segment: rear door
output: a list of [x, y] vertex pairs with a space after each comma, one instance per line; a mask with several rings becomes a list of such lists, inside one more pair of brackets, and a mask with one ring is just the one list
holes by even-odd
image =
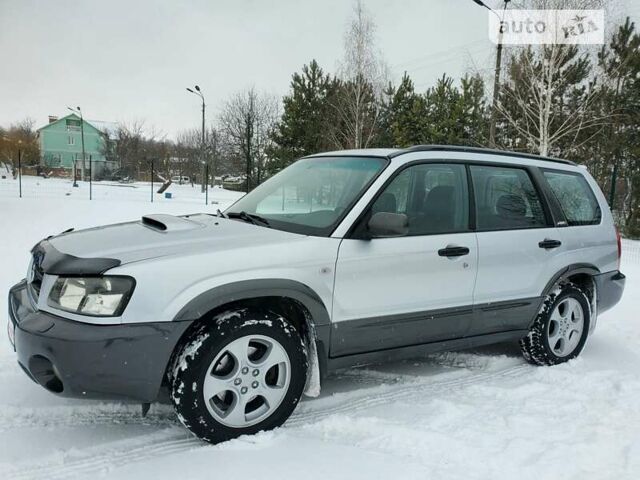
[[[557, 202], [562, 213], [565, 227], [559, 229], [563, 246], [563, 257], [566, 265], [587, 264], [594, 266], [603, 273], [617, 269], [617, 235], [610, 215], [603, 215], [601, 204], [606, 208], [606, 202], [596, 183], [589, 176], [587, 172], [563, 170], [548, 168], [543, 168], [542, 174]], [[595, 194], [601, 197], [600, 203]]]
[[463, 164], [425, 163], [406, 167], [389, 181], [365, 213], [361, 222], [365, 223], [373, 212], [405, 213], [409, 219], [409, 233], [403, 237], [366, 239], [346, 238], [341, 242], [336, 267], [333, 314], [333, 328], [330, 353], [332, 357], [368, 352], [455, 338], [463, 336], [469, 327], [472, 313], [472, 299], [478, 261], [476, 238], [469, 225], [469, 190], [466, 170]]
[[528, 328], [541, 303], [541, 294], [548, 282], [560, 268], [563, 247], [559, 231], [555, 226], [542, 191], [535, 183], [535, 171], [524, 167], [509, 165], [478, 165], [469, 166], [473, 186], [479, 255], [477, 280], [474, 292], [474, 303], [476, 312], [469, 335], [477, 335]]

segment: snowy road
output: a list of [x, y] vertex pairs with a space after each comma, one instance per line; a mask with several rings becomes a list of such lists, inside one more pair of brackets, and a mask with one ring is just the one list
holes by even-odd
[[[320, 398], [304, 400], [284, 428], [216, 446], [205, 445], [192, 438], [176, 421], [169, 406], [154, 405], [147, 418], [141, 418], [138, 406], [57, 398], [32, 383], [18, 368], [7, 340], [0, 340], [0, 479], [116, 478], [121, 479], [208, 478], [261, 479], [291, 478], [356, 479], [580, 479], [640, 479], [640, 257], [631, 253], [622, 265], [629, 279], [623, 303], [602, 317], [581, 358], [553, 369], [526, 365], [515, 345], [502, 345], [466, 353], [436, 355], [418, 360], [343, 372], [327, 380]], [[42, 237], [68, 228], [131, 219], [148, 212], [189, 213], [195, 209], [188, 204], [89, 201], [66, 199], [0, 199], [0, 217], [2, 228], [0, 290], [4, 292], [25, 274], [29, 248]], [[0, 310], [6, 312], [6, 298], [2, 292]], [[625, 248], [640, 248], [640, 243], [626, 242]]]

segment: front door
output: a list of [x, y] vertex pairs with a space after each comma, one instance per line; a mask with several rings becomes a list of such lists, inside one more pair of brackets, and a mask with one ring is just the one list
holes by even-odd
[[361, 221], [366, 222], [374, 212], [406, 213], [409, 220], [409, 233], [403, 237], [362, 239], [345, 238], [339, 248], [334, 289], [333, 326], [330, 355], [334, 357], [439, 341], [464, 336], [471, 323], [473, 290], [477, 271], [478, 253], [475, 234], [469, 230], [469, 191], [465, 166], [461, 164], [426, 163], [408, 166], [396, 174], [369, 208]]

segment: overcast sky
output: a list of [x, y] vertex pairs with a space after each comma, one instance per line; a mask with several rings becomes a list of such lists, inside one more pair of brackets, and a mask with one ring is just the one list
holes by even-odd
[[[50, 115], [65, 115], [67, 105], [80, 105], [88, 119], [128, 122], [139, 119], [172, 137], [180, 130], [199, 126], [199, 99], [185, 91], [185, 87], [199, 83], [207, 99], [209, 120], [216, 116], [227, 97], [237, 91], [253, 85], [266, 92], [281, 95], [288, 91], [291, 74], [315, 57], [324, 69], [333, 72], [342, 53], [343, 35], [352, 7], [351, 0], [84, 0], [0, 0], [0, 125], [6, 126], [25, 117], [32, 117], [40, 127]], [[444, 72], [457, 77], [467, 71], [489, 72], [493, 59], [493, 46], [487, 37], [487, 13], [470, 0], [365, 0], [365, 4], [377, 23], [378, 44], [396, 81], [407, 69], [420, 91], [426, 89]], [[638, 20], [640, 16], [640, 1], [628, 0], [624, 10]], [[499, 0], [486, 0], [491, 5], [499, 5]]]

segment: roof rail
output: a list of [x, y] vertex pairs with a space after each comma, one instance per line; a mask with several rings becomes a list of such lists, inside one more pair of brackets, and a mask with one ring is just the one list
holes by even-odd
[[567, 160], [547, 157], [526, 153], [520, 153], [494, 149], [465, 146], [442, 145], [416, 145], [393, 153], [388, 156], [392, 158], [409, 153], [424, 151], [445, 151], [471, 153], [486, 154], [506, 156], [515, 156], [534, 160], [551, 162], [575, 166], [577, 163]]

